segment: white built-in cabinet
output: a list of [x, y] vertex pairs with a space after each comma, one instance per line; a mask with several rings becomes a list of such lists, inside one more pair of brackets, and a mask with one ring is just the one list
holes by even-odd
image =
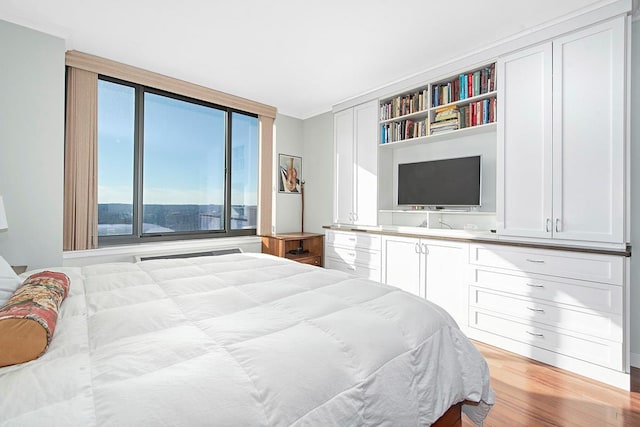
[[467, 260], [468, 244], [460, 242], [453, 242], [410, 237], [382, 235], [382, 282], [388, 285], [396, 287], [426, 299], [439, 305], [449, 313], [463, 329], [466, 325], [466, 290], [464, 283]]
[[334, 116], [335, 165], [334, 198], [334, 223], [369, 225], [377, 225], [377, 171], [378, 167], [377, 156], [377, 140], [378, 102], [375, 100], [338, 112]]
[[497, 182], [497, 231], [503, 235], [624, 244], [625, 179], [625, 17], [619, 18], [578, 31], [544, 44], [523, 50], [499, 59], [497, 68], [499, 94], [498, 105]]

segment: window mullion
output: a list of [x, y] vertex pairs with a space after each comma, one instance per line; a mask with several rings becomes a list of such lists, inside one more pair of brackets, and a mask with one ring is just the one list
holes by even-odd
[[232, 154], [231, 143], [232, 139], [231, 130], [232, 129], [231, 122], [231, 113], [228, 108], [225, 113], [226, 114], [225, 127], [225, 182], [224, 180], [225, 188], [225, 198], [224, 202], [225, 212], [225, 222], [224, 227], [225, 233], [229, 233], [231, 229], [231, 215], [232, 211], [231, 202], [231, 158]]
[[140, 86], [136, 86], [135, 114], [136, 118], [135, 123], [135, 134], [134, 145], [135, 149], [134, 158], [134, 213], [133, 236], [136, 240], [142, 236], [143, 230], [143, 180], [144, 128], [144, 89]]

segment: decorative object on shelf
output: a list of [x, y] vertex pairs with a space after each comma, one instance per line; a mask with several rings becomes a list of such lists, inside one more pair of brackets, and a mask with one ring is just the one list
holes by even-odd
[[279, 162], [278, 160], [279, 168], [279, 192], [300, 194], [301, 190], [302, 164], [302, 157], [283, 154], [279, 154]]
[[0, 231], [9, 229], [8, 228], [8, 224], [7, 220], [2, 196], [0, 196]]

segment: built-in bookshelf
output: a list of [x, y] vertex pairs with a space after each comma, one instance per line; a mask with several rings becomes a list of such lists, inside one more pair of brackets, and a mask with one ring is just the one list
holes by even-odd
[[458, 135], [458, 132], [471, 133], [471, 129], [486, 130], [495, 128], [497, 113], [497, 96], [495, 63], [491, 63], [414, 89], [382, 100], [380, 104], [380, 145], [397, 144], [406, 145], [437, 140], [443, 135], [451, 136]]

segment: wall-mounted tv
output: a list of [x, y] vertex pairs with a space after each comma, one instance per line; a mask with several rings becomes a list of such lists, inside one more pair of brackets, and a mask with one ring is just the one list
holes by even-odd
[[402, 164], [398, 164], [398, 205], [418, 205], [434, 207], [472, 207], [481, 205], [481, 156], [470, 156], [472, 157], [455, 158]]

